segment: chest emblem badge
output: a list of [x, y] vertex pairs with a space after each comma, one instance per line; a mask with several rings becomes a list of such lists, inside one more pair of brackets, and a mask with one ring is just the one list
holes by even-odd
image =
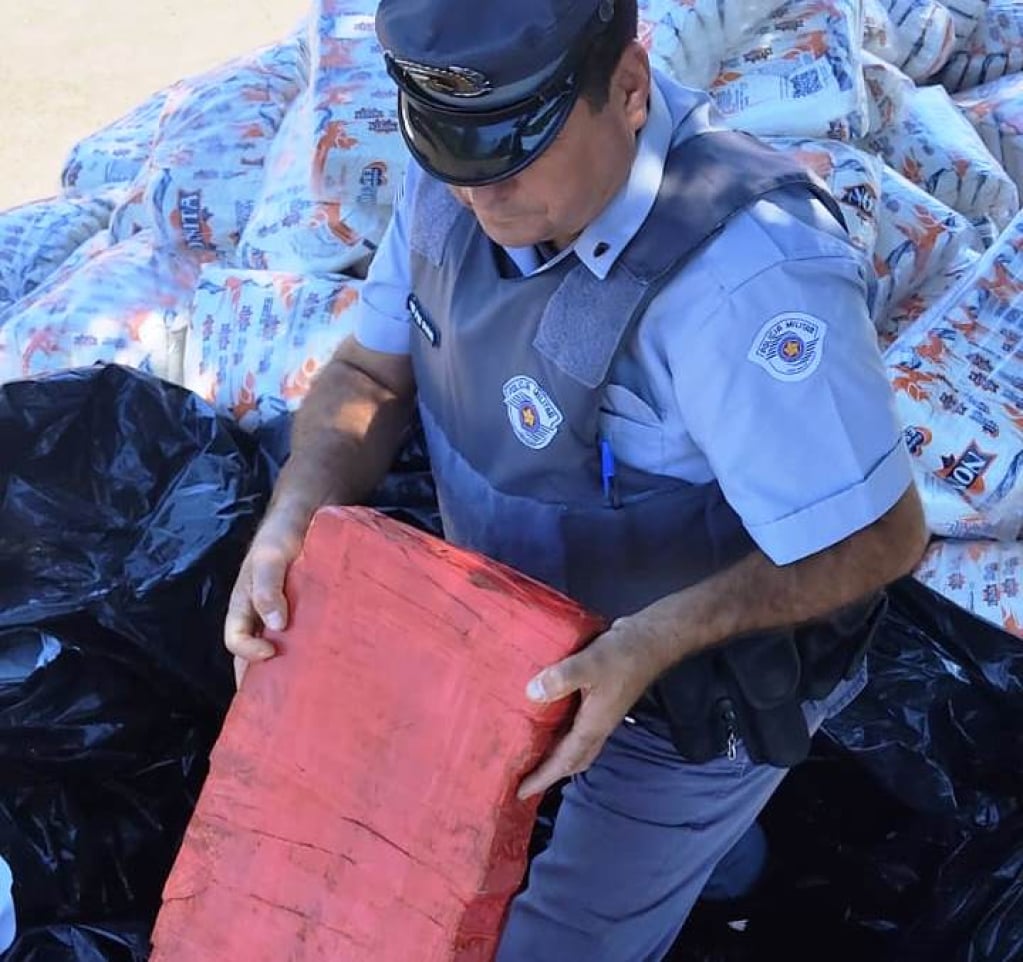
[[503, 388], [503, 397], [510, 423], [518, 440], [528, 447], [535, 450], [543, 449], [551, 443], [564, 419], [561, 412], [547, 393], [534, 379], [527, 376], [516, 376], [507, 381]]

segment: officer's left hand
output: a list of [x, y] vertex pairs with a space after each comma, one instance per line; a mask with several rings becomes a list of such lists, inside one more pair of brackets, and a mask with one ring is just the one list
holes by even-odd
[[570, 730], [543, 763], [522, 781], [517, 796], [523, 799], [542, 792], [561, 779], [586, 770], [596, 757], [607, 739], [646, 689], [663, 670], [631, 619], [620, 619], [582, 651], [546, 669], [532, 679], [527, 687], [527, 696], [534, 702], [549, 703], [580, 692], [581, 702]]

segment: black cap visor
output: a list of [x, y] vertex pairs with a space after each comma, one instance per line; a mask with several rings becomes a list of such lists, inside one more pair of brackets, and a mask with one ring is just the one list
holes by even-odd
[[399, 90], [399, 111], [403, 136], [414, 158], [428, 173], [445, 182], [457, 186], [483, 186], [512, 177], [530, 164], [550, 145], [562, 128], [578, 97], [578, 89], [574, 77], [570, 77], [553, 93], [492, 112], [448, 109], [433, 102], [426, 102], [403, 89]]

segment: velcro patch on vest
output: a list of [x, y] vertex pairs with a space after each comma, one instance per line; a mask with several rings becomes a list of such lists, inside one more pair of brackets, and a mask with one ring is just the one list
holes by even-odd
[[747, 359], [761, 367], [777, 380], [786, 381], [801, 381], [811, 376], [820, 364], [827, 327], [826, 321], [801, 312], [786, 312], [777, 315], [763, 325], [755, 337]]
[[517, 438], [526, 446], [535, 450], [543, 449], [551, 443], [564, 419], [563, 415], [545, 390], [531, 377], [521, 375], [508, 379], [503, 388], [503, 395], [510, 423]]

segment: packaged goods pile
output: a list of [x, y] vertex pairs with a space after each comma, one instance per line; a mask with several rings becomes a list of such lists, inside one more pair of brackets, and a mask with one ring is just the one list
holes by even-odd
[[970, 89], [956, 95], [953, 100], [973, 125], [992, 154], [1001, 164], [1018, 188], [1023, 189], [1023, 75], [1014, 74], [979, 87]]
[[1021, 213], [968, 273], [889, 347], [885, 355], [907, 441], [918, 473], [931, 529], [940, 535], [1017, 539], [1023, 526], [1023, 332], [1023, 217]]
[[267, 158], [266, 175], [239, 248], [240, 265], [248, 268], [305, 272], [336, 272], [348, 270], [371, 255], [388, 221], [395, 191], [404, 176], [406, 153], [398, 128], [396, 98], [374, 35], [373, 4], [320, 0], [310, 37], [311, 67], [310, 81], [288, 113]]
[[986, 0], [980, 7], [972, 27], [964, 25], [962, 32], [958, 31], [954, 50], [937, 77], [949, 91], [962, 91], [1023, 71], [1023, 5], [1017, 0]]
[[161, 245], [152, 231], [144, 231], [119, 244], [112, 244], [105, 231], [86, 242], [87, 249], [75, 255], [75, 263], [58, 269], [41, 286], [0, 315], [0, 374], [4, 381], [102, 361], [127, 365], [180, 382], [189, 305], [202, 259], [188, 251]]
[[84, 243], [109, 226], [117, 194], [109, 190], [92, 195], [54, 198], [24, 205], [0, 214], [0, 312], [30, 294], [63, 264]]
[[307, 81], [308, 59], [304, 44], [297, 39], [231, 62], [209, 74], [178, 84], [169, 92], [148, 159], [134, 181], [135, 197], [141, 197], [143, 223], [150, 224], [167, 247], [229, 254], [236, 246], [253, 211], [254, 199], [261, 187], [268, 153], [288, 108]]
[[[305, 26], [281, 42], [174, 85], [74, 147], [60, 176], [64, 196], [0, 216], [0, 381], [96, 361], [120, 360], [193, 387], [250, 429], [300, 402], [315, 372], [351, 323], [337, 324], [340, 302], [350, 303], [384, 230], [408, 160], [398, 126], [396, 99], [374, 34], [374, 0], [315, 0]], [[871, 259], [879, 278], [873, 313], [885, 347], [966, 274], [975, 255], [996, 238], [1019, 208], [1017, 141], [1013, 125], [1018, 79], [1007, 57], [1018, 8], [995, 0], [786, 0], [640, 0], [641, 38], [655, 66], [690, 86], [706, 90], [728, 124], [764, 136], [817, 171], [840, 201], [853, 242]], [[144, 340], [130, 303], [149, 297], [145, 282], [122, 279], [113, 311], [99, 281], [113, 265], [138, 262], [141, 244], [174, 282], [161, 288], [163, 303], [149, 307]], [[257, 340], [287, 343], [290, 360], [261, 358], [246, 318], [257, 305], [240, 303], [235, 295], [261, 285], [307, 290], [299, 306], [275, 302]], [[964, 79], [949, 82], [956, 64], [980, 58], [1001, 64], [998, 82], [973, 91]], [[209, 277], [200, 285], [197, 270], [229, 272], [235, 294], [215, 297]], [[73, 302], [76, 318], [55, 316]], [[937, 80], [958, 94], [950, 100]], [[101, 232], [105, 240], [80, 246]]]

